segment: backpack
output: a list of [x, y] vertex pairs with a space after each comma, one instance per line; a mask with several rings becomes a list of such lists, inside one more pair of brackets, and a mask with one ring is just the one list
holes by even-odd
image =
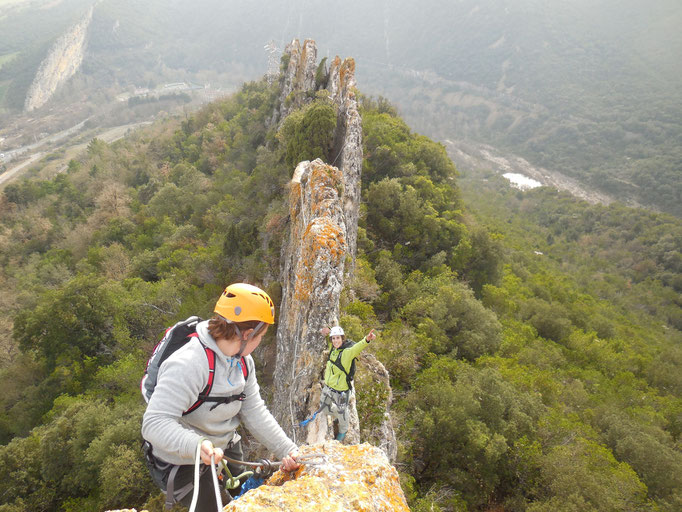
[[346, 371], [341, 362], [342, 354], [344, 349], [352, 347], [355, 343], [349, 340], [345, 341], [341, 347], [335, 360], [332, 360], [331, 356], [333, 349], [329, 351], [328, 361], [341, 370], [344, 374], [346, 378], [346, 382], [349, 390], [353, 389], [352, 385], [356, 369], [356, 364], [355, 357], [352, 361], [349, 371]]
[[[166, 359], [177, 350], [195, 338], [200, 342], [196, 329], [197, 324], [203, 320], [196, 316], [192, 316], [187, 319], [179, 322], [167, 329], [163, 337], [155, 347], [147, 364], [140, 386], [144, 401], [149, 402], [157, 383], [159, 368]], [[214, 381], [216, 353], [202, 343], [208, 361], [209, 373], [208, 383], [193, 405], [183, 413], [183, 416], [195, 410], [205, 402], [215, 402], [211, 410], [223, 403], [230, 403], [236, 400], [243, 401], [245, 397], [244, 393], [227, 397], [209, 397]], [[246, 381], [249, 374], [248, 367], [243, 355], [240, 360], [242, 372]]]

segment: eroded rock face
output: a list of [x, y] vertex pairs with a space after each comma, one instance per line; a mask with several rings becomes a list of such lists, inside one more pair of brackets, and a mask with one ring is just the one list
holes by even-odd
[[91, 21], [93, 8], [91, 8], [84, 18], [58, 39], [52, 47], [48, 55], [42, 63], [27, 93], [24, 106], [25, 111], [31, 111], [44, 105], [61, 85], [74, 75], [79, 68], [83, 60], [86, 42], [87, 31]]
[[[360, 370], [356, 377], [356, 385], [375, 407], [366, 407], [365, 413], [368, 419], [363, 418], [363, 424], [358, 424], [358, 430], [361, 434], [362, 441], [371, 443], [379, 447], [384, 451], [391, 462], [395, 461], [397, 457], [397, 440], [389, 411], [389, 407], [392, 401], [392, 392], [389, 373], [381, 362], [373, 355], [365, 351], [358, 357]], [[355, 440], [351, 438], [351, 442], [360, 442]]]
[[345, 446], [335, 441], [318, 445], [303, 447], [300, 454], [321, 454], [325, 457], [319, 465], [304, 465], [293, 475], [278, 471], [261, 487], [251, 490], [225, 507], [224, 511], [243, 512], [257, 512], [304, 511], [317, 512], [332, 511], [393, 512], [410, 511], [400, 486], [397, 472], [380, 449], [368, 444]]
[[314, 40], [306, 39], [301, 47], [299, 40], [295, 39], [286, 47], [284, 54], [288, 57], [287, 67], [282, 76], [279, 106], [273, 116], [273, 123], [281, 122], [292, 110], [314, 100], [317, 90], [326, 90], [337, 111], [337, 123], [334, 135], [334, 144], [330, 163], [341, 170], [344, 194], [343, 207], [347, 228], [346, 239], [351, 259], [346, 269], [346, 275], [352, 274], [357, 242], [357, 227], [360, 198], [361, 173], [363, 156], [362, 145], [362, 127], [356, 96], [355, 61], [351, 58], [341, 59], [337, 55], [326, 70], [321, 69], [317, 80], [318, 71], [316, 46]]
[[309, 39], [305, 40], [302, 47], [298, 39], [294, 39], [284, 50], [284, 54], [289, 56], [289, 61], [282, 77], [280, 96], [280, 108], [275, 113], [273, 120], [278, 121], [283, 119], [294, 109], [303, 104], [307, 92], [314, 92], [316, 88], [315, 78], [317, 65], [317, 49], [314, 41]]
[[[276, 397], [272, 412], [295, 442], [314, 444], [333, 437], [333, 428], [322, 415], [302, 429], [298, 424], [318, 410], [322, 386], [321, 378], [327, 355], [326, 340], [319, 333], [320, 328], [338, 325], [340, 292], [353, 274], [357, 244], [358, 219], [361, 199], [362, 139], [362, 125], [356, 96], [355, 63], [352, 58], [340, 59], [337, 55], [327, 70], [317, 66], [315, 60], [317, 53], [314, 41], [306, 40], [302, 47], [296, 39], [286, 49], [287, 67], [281, 79], [280, 108], [274, 113], [273, 122], [281, 122], [287, 114], [326, 93], [337, 113], [333, 144], [330, 154], [331, 166], [318, 161], [300, 163], [291, 182], [289, 236], [282, 250], [281, 280], [283, 288], [277, 334]], [[378, 365], [369, 365], [372, 386], [386, 389], [382, 424], [365, 429], [365, 438], [382, 447], [393, 461], [397, 448], [388, 410], [390, 402], [390, 388], [386, 371], [373, 371], [382, 365], [374, 359]], [[349, 404], [349, 427], [345, 442], [356, 443], [362, 440], [356, 395], [352, 392]]]
[[345, 261], [348, 254], [346, 240], [346, 227], [340, 193], [342, 180], [340, 170], [317, 160], [299, 163], [290, 186], [290, 235], [282, 250], [282, 299], [277, 335], [276, 395], [278, 399], [273, 406], [273, 412], [285, 430], [297, 443], [304, 442], [313, 443], [323, 441], [328, 430], [316, 432], [299, 428], [298, 423], [313, 413], [318, 408], [320, 392], [320, 371], [324, 366], [326, 339], [318, 332], [322, 327], [333, 325], [338, 316], [340, 295], [343, 287]]

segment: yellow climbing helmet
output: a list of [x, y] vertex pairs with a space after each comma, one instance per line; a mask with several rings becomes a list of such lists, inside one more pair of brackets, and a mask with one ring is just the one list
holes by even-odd
[[256, 320], [268, 324], [274, 324], [274, 316], [275, 310], [274, 303], [266, 292], [255, 286], [244, 283], [237, 283], [227, 286], [215, 305], [214, 312], [231, 322], [242, 322]]

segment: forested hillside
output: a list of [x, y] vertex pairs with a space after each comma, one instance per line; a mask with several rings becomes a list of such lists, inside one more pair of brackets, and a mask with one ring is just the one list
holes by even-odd
[[[370, 348], [391, 374], [402, 483], [413, 510], [660, 510], [672, 512], [682, 506], [682, 455], [678, 446], [682, 420], [680, 329], [680, 223], [676, 219], [618, 207], [597, 208], [542, 190], [528, 194], [506, 190], [492, 177], [487, 190], [459, 186], [460, 178], [442, 146], [411, 131], [387, 101], [363, 98], [361, 110], [364, 134], [363, 200], [355, 279], [344, 295], [342, 323], [352, 339], [375, 327], [382, 333]], [[131, 506], [160, 510], [162, 502], [146, 473], [139, 448], [142, 404], [138, 386], [147, 355], [166, 326], [191, 314], [208, 315], [225, 282], [244, 280], [262, 284], [277, 303], [280, 248], [287, 214], [287, 186], [295, 161], [329, 156], [334, 111], [322, 93], [278, 129], [270, 123], [278, 91], [264, 82], [247, 83], [239, 93], [187, 117], [157, 124], [111, 145], [92, 139], [86, 152], [52, 180], [26, 180], [5, 187], [0, 203], [1, 323], [8, 334], [2, 346], [0, 414], [0, 512], [103, 510]], [[376, 411], [360, 367], [356, 388], [363, 435], [368, 436], [383, 411]], [[269, 352], [271, 332], [256, 359]], [[258, 359], [258, 369], [268, 381], [267, 367]]]
[[22, 1], [0, 13], [0, 112], [12, 114], [23, 106], [25, 94], [51, 43], [95, 3], [82, 70], [57, 95], [47, 109], [78, 108], [82, 120], [113, 101], [118, 93], [184, 80], [221, 87], [235, 87], [262, 74], [270, 56], [263, 46], [272, 41], [280, 51], [295, 37], [316, 39], [321, 56], [331, 51], [353, 56], [364, 64], [358, 70], [358, 79], [367, 93], [389, 97], [412, 127], [432, 138], [491, 145], [504, 152], [518, 154], [533, 164], [566, 174], [613, 196], [682, 217], [682, 157], [679, 142], [682, 138], [681, 38], [682, 6], [679, 1], [605, 0], [503, 0], [447, 2], [440, 0], [349, 1], [331, 4], [304, 0], [274, 3], [264, 10], [258, 1], [229, 2], [206, 0], [197, 5], [180, 0], [148, 0], [143, 3], [130, 0], [69, 0], [45, 3]]

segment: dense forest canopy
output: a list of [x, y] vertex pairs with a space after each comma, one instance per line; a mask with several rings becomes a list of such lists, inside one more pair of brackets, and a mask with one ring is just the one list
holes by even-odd
[[[385, 99], [361, 98], [364, 138], [363, 194], [355, 278], [344, 295], [342, 324], [353, 339], [378, 326], [382, 334], [370, 347], [391, 373], [402, 485], [413, 510], [678, 510], [682, 504], [682, 459], [681, 304], [682, 226], [677, 218], [616, 206], [596, 208], [544, 188], [528, 193], [510, 190], [494, 175], [484, 184], [461, 178], [441, 145], [413, 132]], [[263, 284], [277, 303], [280, 248], [287, 216], [286, 189], [296, 160], [328, 155], [330, 140], [322, 129], [314, 141], [302, 136], [315, 127], [329, 126], [329, 101], [322, 93], [278, 128], [270, 124], [278, 89], [263, 81], [245, 84], [238, 93], [186, 117], [158, 123], [112, 145], [93, 138], [84, 153], [53, 179], [26, 179], [7, 186], [0, 200], [0, 265], [2, 324], [9, 333], [2, 345], [0, 416], [0, 512], [103, 509], [133, 506], [159, 510], [163, 502], [146, 473], [139, 447], [142, 404], [138, 386], [147, 355], [165, 327], [192, 314], [207, 315], [225, 282], [245, 280]], [[381, 418], [360, 367], [357, 386], [362, 435], [371, 439], [372, 429]], [[272, 377], [257, 361], [265, 381]], [[269, 331], [264, 351], [274, 340]]]
[[332, 52], [353, 56], [365, 64], [358, 69], [358, 78], [366, 92], [391, 98], [412, 127], [435, 139], [484, 143], [524, 157], [534, 165], [565, 173], [614, 196], [681, 217], [682, 191], [681, 173], [682, 95], [679, 85], [682, 74], [681, 4], [676, 0], [573, 1], [505, 0], [446, 2], [442, 0], [375, 2], [353, 0], [341, 3], [297, 1], [274, 3], [265, 11], [258, 1], [229, 2], [208, 0], [197, 6], [183, 1], [69, 0], [40, 5], [29, 1], [10, 4], [0, 22], [0, 108], [10, 115], [23, 107], [25, 94], [49, 47], [65, 29], [95, 4], [82, 70], [59, 93], [48, 109], [64, 104], [80, 108], [82, 119], [94, 114], [121, 92], [182, 81], [233, 87], [261, 75], [269, 59], [263, 45], [271, 41], [281, 50], [294, 37], [316, 39], [322, 57]]

